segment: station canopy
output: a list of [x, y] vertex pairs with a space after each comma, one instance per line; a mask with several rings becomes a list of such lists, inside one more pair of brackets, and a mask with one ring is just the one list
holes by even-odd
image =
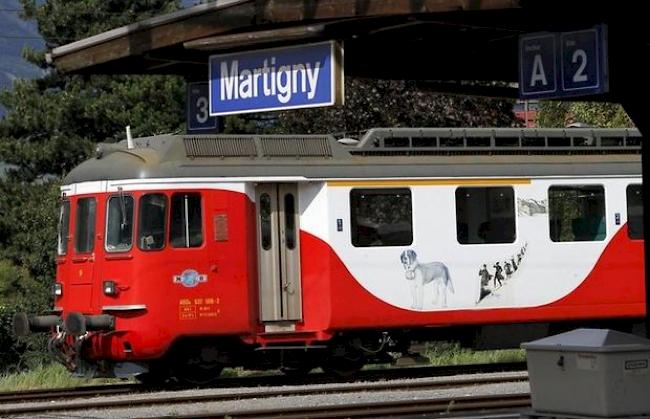
[[[635, 57], [646, 58], [650, 41], [650, 25], [646, 24], [645, 2], [636, 0], [341, 0], [222, 0], [192, 7], [125, 26], [53, 49], [47, 58], [63, 73], [122, 74], [177, 74], [192, 80], [207, 80], [209, 55], [329, 40], [341, 41], [345, 49], [345, 75], [373, 78], [418, 80], [433, 90], [496, 96], [517, 96], [517, 90], [505, 84], [493, 85], [489, 81], [516, 82], [518, 78], [518, 39], [521, 34], [539, 31], [562, 31], [583, 29], [602, 23], [608, 24], [612, 88], [616, 85], [617, 66], [635, 65]], [[486, 81], [484, 85], [476, 85], [476, 81]]]

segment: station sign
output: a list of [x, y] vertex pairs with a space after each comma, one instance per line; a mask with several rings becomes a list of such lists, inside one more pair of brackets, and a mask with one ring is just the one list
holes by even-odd
[[198, 133], [216, 133], [219, 131], [218, 122], [218, 117], [210, 115], [209, 108], [209, 82], [193, 82], [187, 84], [187, 95], [186, 104], [187, 108], [186, 115], [187, 134]]
[[526, 34], [519, 38], [519, 85], [520, 97], [524, 99], [539, 98], [558, 98], [583, 95], [606, 93], [609, 89], [607, 38], [607, 25], [598, 25], [592, 28], [580, 31]]
[[209, 57], [210, 84], [209, 89], [209, 112], [211, 116], [326, 106], [342, 104], [344, 99], [343, 78], [343, 50], [339, 43], [332, 41], [280, 48], [214, 55]]

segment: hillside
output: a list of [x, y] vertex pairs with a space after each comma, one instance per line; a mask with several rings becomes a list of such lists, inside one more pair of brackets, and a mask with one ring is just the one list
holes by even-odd
[[[38, 32], [36, 23], [32, 21], [25, 21], [21, 19], [19, 11], [21, 7], [19, 0], [0, 0], [0, 91], [11, 88], [12, 81], [18, 78], [31, 78], [38, 77], [42, 74], [42, 70], [22, 59], [21, 52], [24, 46], [30, 46], [39, 50], [44, 48], [44, 43]], [[181, 0], [181, 7], [188, 7], [201, 2], [196, 0]], [[0, 118], [4, 115], [4, 110], [0, 105]]]
[[[40, 76], [42, 72], [39, 68], [23, 60], [21, 56], [21, 52], [24, 46], [30, 46], [37, 49], [45, 48], [43, 41], [40, 37], [35, 22], [29, 22], [22, 20], [18, 11], [21, 9], [20, 4], [18, 0], [0, 0], [0, 90], [5, 90], [11, 87], [12, 81], [18, 78], [32, 78]], [[4, 111], [0, 106], [0, 118]]]

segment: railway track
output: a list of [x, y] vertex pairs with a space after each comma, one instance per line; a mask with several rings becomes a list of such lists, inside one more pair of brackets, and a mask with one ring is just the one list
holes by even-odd
[[[226, 392], [215, 389], [211, 390], [168, 392], [155, 394], [147, 393], [138, 393], [127, 396], [106, 396], [72, 400], [60, 400], [54, 404], [50, 401], [30, 403], [0, 403], [0, 416], [27, 415], [42, 414], [48, 412], [82, 412], [92, 409], [113, 409], [172, 405], [176, 407], [183, 404], [199, 403], [203, 405], [208, 403], [268, 399], [279, 397], [327, 395], [339, 395], [370, 392], [406, 392], [471, 387], [483, 385], [522, 382], [527, 380], [526, 374], [520, 372], [492, 376], [472, 377], [433, 378], [415, 381], [392, 381], [330, 384], [313, 386], [257, 388], [248, 388], [230, 389]], [[311, 417], [322, 417], [317, 415], [327, 415], [332, 409], [325, 409], [321, 412], [301, 411], [296, 407], [295, 416], [289, 417], [303, 417], [307, 414]], [[272, 411], [266, 413], [236, 412], [229, 411], [226, 415], [241, 414], [245, 417], [275, 415]], [[428, 401], [420, 409], [428, 409], [435, 405], [451, 407], [450, 401]], [[394, 400], [392, 408], [389, 404], [382, 405], [381, 409], [402, 409], [401, 404]], [[530, 402], [520, 398], [518, 407]], [[411, 401], [406, 404], [419, 405], [421, 401]], [[369, 406], [359, 408], [355, 405], [354, 409], [370, 409]], [[462, 401], [464, 406], [470, 406], [469, 401]], [[344, 413], [352, 417], [352, 413]]]
[[[265, 376], [231, 377], [222, 379], [209, 387], [214, 388], [226, 388], [313, 384], [325, 384], [346, 381], [373, 381], [406, 378], [440, 377], [454, 375], [480, 373], [521, 371], [526, 370], [526, 363], [515, 363], [489, 364], [399, 368], [375, 370], [365, 370], [346, 380], [321, 373], [309, 374], [303, 377], [291, 377], [281, 374]], [[179, 390], [184, 387], [172, 386], [157, 388], [148, 388], [141, 384], [131, 383], [85, 386], [71, 388], [28, 390], [24, 390], [17, 392], [0, 392], [0, 413], [2, 408], [2, 404], [13, 403], [62, 400], [147, 392], [154, 390]]]
[[227, 418], [238, 419], [255, 418], [276, 419], [302, 419], [306, 417], [313, 419], [338, 418], [362, 418], [395, 417], [420, 414], [456, 415], [465, 414], [477, 414], [483, 412], [493, 415], [499, 413], [508, 413], [512, 414], [531, 407], [530, 395], [516, 393], [485, 396], [465, 396], [455, 397], [358, 403], [345, 405], [329, 405], [313, 407], [279, 408], [257, 409], [237, 412], [233, 411], [212, 412], [204, 414], [175, 415], [175, 417], [184, 419], [195, 418]]

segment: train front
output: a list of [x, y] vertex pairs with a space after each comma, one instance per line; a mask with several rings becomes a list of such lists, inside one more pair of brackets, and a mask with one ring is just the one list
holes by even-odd
[[[201, 194], [193, 190], [170, 191], [161, 181], [147, 183], [147, 179], [159, 165], [165, 151], [165, 139], [155, 139], [161, 147], [139, 147], [132, 150], [124, 144], [103, 145], [98, 148], [96, 156], [74, 169], [63, 181], [59, 218], [56, 263], [56, 277], [53, 287], [54, 306], [51, 313], [40, 315], [17, 314], [14, 319], [14, 331], [18, 337], [40, 332], [51, 333], [48, 350], [74, 374], [92, 377], [136, 376], [148, 373], [155, 362], [161, 360], [176, 336], [174, 320], [178, 321], [178, 313], [164, 309], [164, 299], [170, 296], [174, 281], [196, 282], [202, 280], [208, 267], [195, 265], [185, 271], [173, 271], [181, 260], [197, 259], [195, 252], [203, 242], [200, 223], [196, 232], [194, 220], [201, 217]], [[160, 280], [169, 277], [169, 282]]]

